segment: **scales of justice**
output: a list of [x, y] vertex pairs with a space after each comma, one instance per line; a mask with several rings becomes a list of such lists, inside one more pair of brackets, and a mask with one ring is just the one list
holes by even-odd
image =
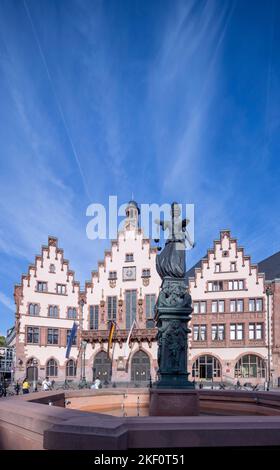
[[186, 268], [186, 241], [191, 247], [195, 247], [186, 228], [190, 220], [181, 218], [181, 211], [179, 203], [173, 202], [171, 206], [171, 221], [158, 220], [154, 222], [164, 230], [169, 231], [164, 249], [156, 256], [156, 268], [162, 282], [158, 298], [155, 307], [155, 320], [157, 329], [158, 357], [158, 379], [151, 388], [150, 405], [150, 415], [167, 415], [170, 408], [170, 415], [198, 415], [198, 398], [194, 383], [189, 380], [189, 374], [187, 370], [188, 336], [189, 332], [188, 323], [191, 319], [192, 307], [192, 299], [187, 291]]

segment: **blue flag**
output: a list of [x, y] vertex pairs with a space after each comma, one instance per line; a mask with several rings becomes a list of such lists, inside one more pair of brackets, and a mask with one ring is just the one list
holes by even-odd
[[71, 350], [72, 345], [77, 332], [78, 324], [75, 322], [74, 321], [71, 332], [68, 339], [66, 353], [66, 358], [69, 358]]

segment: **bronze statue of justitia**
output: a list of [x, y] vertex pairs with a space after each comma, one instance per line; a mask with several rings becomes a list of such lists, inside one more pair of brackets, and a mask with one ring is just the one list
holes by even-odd
[[189, 234], [186, 228], [189, 223], [189, 219], [182, 219], [180, 205], [174, 201], [171, 206], [171, 220], [167, 221], [156, 219], [155, 223], [162, 227], [163, 231], [168, 230], [169, 234], [163, 250], [156, 258], [156, 268], [158, 273], [163, 280], [165, 277], [178, 278], [184, 278], [186, 271], [186, 263], [185, 258], [186, 240], [192, 248], [196, 245], [194, 243], [190, 238]]

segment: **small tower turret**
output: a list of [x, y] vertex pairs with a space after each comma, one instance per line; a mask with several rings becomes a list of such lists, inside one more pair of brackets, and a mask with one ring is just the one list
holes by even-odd
[[126, 208], [126, 217], [124, 225], [126, 231], [127, 230], [131, 230], [135, 229], [139, 227], [139, 218], [140, 210], [137, 203], [133, 200], [130, 200]]

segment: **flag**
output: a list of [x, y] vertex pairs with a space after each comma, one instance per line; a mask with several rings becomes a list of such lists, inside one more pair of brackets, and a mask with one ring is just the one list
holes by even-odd
[[72, 345], [77, 332], [78, 324], [75, 322], [74, 322], [72, 327], [71, 332], [68, 339], [66, 353], [66, 358], [69, 358], [71, 350]]
[[124, 358], [127, 359], [129, 354], [128, 353], [129, 347], [129, 343], [132, 332], [134, 327], [136, 323], [136, 322], [135, 318], [131, 326], [127, 340], [125, 345], [124, 354]]
[[108, 345], [108, 356], [109, 354], [110, 348], [112, 344], [113, 337], [115, 330], [116, 326], [115, 322], [112, 321], [111, 323], [110, 332], [109, 330]]

